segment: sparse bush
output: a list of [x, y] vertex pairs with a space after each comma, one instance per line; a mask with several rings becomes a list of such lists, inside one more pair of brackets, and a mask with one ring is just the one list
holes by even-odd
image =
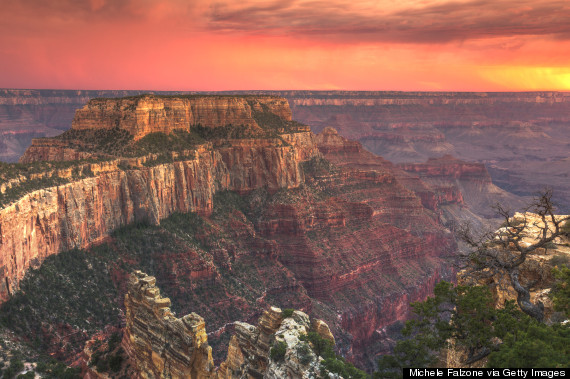
[[113, 372], [117, 372], [120, 370], [122, 363], [124, 359], [122, 352], [122, 348], [118, 350], [117, 354], [111, 356], [109, 360], [109, 367]]
[[301, 341], [309, 341], [313, 348], [313, 351], [324, 359], [321, 363], [321, 374], [326, 377], [328, 372], [338, 374], [344, 378], [359, 379], [364, 379], [369, 377], [364, 371], [358, 369], [348, 362], [342, 357], [335, 354], [333, 349], [333, 345], [329, 340], [325, 339], [316, 332], [312, 331], [305, 335], [301, 335]]
[[15, 377], [17, 373], [18, 373], [24, 369], [24, 365], [22, 361], [16, 358], [12, 358], [10, 362], [10, 366], [5, 370], [4, 370], [2, 378], [7, 379], [11, 379]]
[[333, 164], [327, 160], [319, 156], [315, 156], [309, 160], [301, 163], [301, 167], [305, 175], [309, 177], [314, 177], [326, 175], [333, 173], [337, 171], [337, 167]]
[[284, 359], [286, 352], [287, 346], [286, 342], [282, 341], [278, 341], [276, 342], [275, 342], [270, 352], [271, 359], [275, 361], [281, 361]]
[[562, 253], [553, 256], [549, 262], [554, 267], [559, 266], [557, 267], [563, 266], [570, 267], [570, 255]]
[[312, 351], [308, 344], [306, 343], [302, 343], [300, 347], [298, 348], [299, 356], [299, 360], [301, 364], [305, 365], [309, 363], [313, 360], [313, 357], [311, 353]]
[[282, 314], [283, 318], [287, 318], [292, 316], [294, 312], [294, 309], [289, 308], [282, 310]]
[[553, 287], [551, 294], [556, 311], [564, 312], [567, 317], [570, 317], [570, 268], [566, 266], [561, 266], [563, 267], [553, 269], [553, 273], [556, 281]]

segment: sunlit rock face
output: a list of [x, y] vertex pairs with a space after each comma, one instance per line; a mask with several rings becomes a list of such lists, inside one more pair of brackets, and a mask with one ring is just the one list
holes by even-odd
[[257, 114], [270, 113], [287, 121], [291, 121], [291, 111], [285, 98], [266, 96], [249, 97], [223, 96], [174, 96], [170, 97], [147, 95], [130, 98], [106, 99], [93, 99], [84, 107], [76, 112], [72, 125], [72, 129], [113, 128], [117, 127], [128, 131], [138, 140], [149, 133], [158, 132], [168, 133], [177, 129], [186, 129], [190, 126], [197, 125], [214, 128], [228, 125], [247, 126], [256, 129], [260, 128], [257, 118]]
[[159, 290], [156, 286], [156, 279], [139, 271], [130, 276], [128, 287], [128, 292], [125, 297], [126, 319], [126, 325], [122, 343], [123, 348], [136, 367], [135, 371], [140, 377], [163, 378], [214, 378], [214, 367], [211, 350], [207, 343], [206, 324], [202, 317], [193, 312], [181, 318], [176, 318], [170, 310], [170, 299], [162, 297]]
[[[310, 348], [305, 352], [311, 360], [301, 359], [300, 347], [308, 345], [300, 339], [312, 330], [324, 338], [335, 340], [326, 323], [317, 319], [310, 320], [307, 314], [296, 310], [286, 317], [281, 309], [272, 306], [263, 312], [256, 326], [240, 321], [235, 321], [235, 332], [230, 340], [226, 358], [219, 367], [215, 369], [206, 331], [207, 321], [194, 312], [178, 318], [170, 310], [170, 299], [162, 297], [155, 278], [137, 270], [129, 277], [128, 292], [125, 297], [126, 319], [122, 343], [128, 361], [130, 377], [151, 378], [169, 378], [224, 379], [253, 377], [260, 378], [304, 378], [319, 377], [320, 370], [318, 358]], [[285, 352], [282, 358], [277, 359], [271, 356], [271, 348], [277, 342], [285, 343]], [[91, 377], [98, 377], [92, 368]]]

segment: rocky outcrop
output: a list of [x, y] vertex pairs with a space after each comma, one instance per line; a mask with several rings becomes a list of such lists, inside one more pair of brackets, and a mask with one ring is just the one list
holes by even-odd
[[[309, 124], [315, 133], [334, 126], [344, 137], [360, 141], [366, 149], [393, 162], [424, 162], [429, 158], [450, 154], [466, 161], [484, 163], [488, 168], [495, 184], [506, 190], [522, 195], [531, 195], [544, 187], [545, 183], [554, 188], [559, 203], [564, 207], [570, 203], [568, 160], [568, 135], [570, 95], [560, 92], [529, 92], [507, 93], [334, 91], [247, 91], [254, 94], [280, 96], [288, 99], [295, 120]], [[54, 136], [69, 128], [76, 109], [81, 108], [89, 99], [96, 98], [140, 95], [142, 91], [80, 91], [48, 90], [14, 90], [2, 89], [0, 93], [0, 160], [15, 161], [21, 156], [33, 138]], [[176, 92], [154, 92], [158, 95], [176, 95]], [[44, 156], [59, 156], [53, 151]]]
[[85, 159], [92, 157], [91, 153], [84, 151], [80, 151], [74, 148], [68, 146], [67, 142], [62, 140], [43, 138], [33, 138], [31, 144], [26, 150], [19, 160], [20, 163], [29, 163], [41, 161], [69, 161]]
[[170, 310], [170, 300], [160, 296], [160, 290], [155, 286], [156, 280], [139, 271], [134, 273], [129, 280], [128, 292], [125, 297], [126, 319], [126, 326], [122, 344], [125, 351], [140, 373], [138, 377], [153, 378], [194, 378], [198, 379], [214, 377], [214, 365], [205, 329], [205, 322], [199, 315], [192, 313], [177, 319]]
[[570, 169], [568, 153], [570, 96], [566, 93], [554, 92], [501, 93], [397, 92], [381, 92], [325, 91], [301, 92], [290, 91], [278, 93], [289, 98], [295, 120], [309, 124], [314, 132], [319, 132], [328, 127], [334, 127], [342, 136], [361, 142], [366, 149], [396, 163], [420, 163], [432, 158], [450, 154], [464, 161], [482, 163], [488, 168], [494, 183], [503, 189], [521, 195], [531, 195], [543, 189], [545, 184], [554, 189], [554, 195], [563, 212], [570, 211], [570, 192], [566, 190], [570, 185]]
[[257, 327], [241, 322], [235, 322], [235, 334], [231, 337], [229, 345], [227, 358], [221, 365], [218, 372], [220, 378], [235, 378], [252, 376], [255, 377], [263, 377], [268, 368], [270, 357], [270, 349], [275, 337], [274, 336], [281, 324], [283, 319], [281, 309], [272, 307], [261, 316]]
[[[150, 378], [217, 378], [221, 379], [240, 378], [300, 378], [319, 377], [319, 358], [306, 342], [301, 341], [301, 336], [313, 330], [325, 338], [332, 337], [327, 325], [319, 319], [312, 322], [304, 312], [296, 311], [286, 318], [280, 308], [272, 307], [265, 311], [255, 326], [239, 321], [235, 322], [235, 334], [231, 337], [226, 360], [215, 370], [206, 332], [204, 319], [194, 312], [177, 319], [170, 309], [170, 299], [161, 297], [155, 278], [138, 271], [130, 276], [127, 295], [125, 296], [126, 324], [122, 344], [132, 368], [130, 372], [131, 377]], [[284, 342], [285, 353], [279, 357], [271, 356], [271, 347]], [[97, 373], [91, 368], [91, 377], [97, 377]], [[315, 330], [311, 325], [318, 326]]]
[[85, 247], [103, 238], [116, 228], [134, 222], [148, 222], [156, 224], [163, 218], [177, 211], [194, 211], [206, 213], [211, 211], [214, 193], [220, 188], [228, 188], [228, 174], [219, 154], [212, 151], [206, 151], [194, 160], [158, 166], [142, 170], [113, 171], [60, 186], [42, 189], [28, 194], [12, 204], [0, 210], [0, 299], [4, 300], [18, 288], [18, 283], [29, 267], [37, 267], [47, 256], [76, 247]]
[[170, 96], [143, 95], [129, 98], [105, 99], [93, 99], [84, 107], [76, 112], [72, 125], [72, 129], [80, 129], [119, 128], [129, 131], [136, 140], [150, 133], [157, 132], [169, 133], [177, 129], [187, 129], [191, 126], [198, 125], [213, 128], [229, 125], [239, 126], [243, 125], [257, 130], [261, 128], [256, 119], [267, 113], [286, 121], [291, 121], [291, 112], [287, 102], [284, 98], [269, 96]]

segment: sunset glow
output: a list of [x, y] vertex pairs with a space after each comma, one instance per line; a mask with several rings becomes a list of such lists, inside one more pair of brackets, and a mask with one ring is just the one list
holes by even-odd
[[0, 88], [29, 88], [134, 89], [172, 90], [307, 89], [499, 91], [512, 90], [570, 90], [570, 6], [566, 0], [449, 0], [361, 1], [356, 4], [348, 0], [311, 1], [299, 0], [268, 1], [252, 0], [239, 1], [131, 0], [8, 0], [3, 3], [0, 18]]

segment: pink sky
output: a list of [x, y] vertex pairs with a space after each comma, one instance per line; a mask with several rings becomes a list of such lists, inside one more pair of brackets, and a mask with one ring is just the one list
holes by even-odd
[[348, 0], [281, 1], [129, 0], [4, 0], [0, 17], [0, 88], [131, 89], [176, 90], [320, 89], [380, 90], [428, 90], [489, 91], [518, 90], [570, 90], [570, 2], [563, 0], [382, 0], [357, 2]]

